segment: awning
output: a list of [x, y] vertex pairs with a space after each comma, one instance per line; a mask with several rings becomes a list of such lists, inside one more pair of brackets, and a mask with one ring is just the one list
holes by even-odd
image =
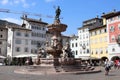
[[96, 59], [96, 60], [101, 58], [92, 57], [88, 56], [81, 56], [78, 58], [81, 58], [83, 60], [91, 60], [89, 59], [93, 60]]
[[37, 57], [37, 54], [21, 54], [19, 55], [13, 56], [17, 58], [29, 57]]
[[91, 58], [88, 56], [80, 56], [79, 58], [83, 59], [81, 60], [87, 60]]
[[3, 59], [7, 57], [3, 56], [0, 55], [0, 59], [1, 58]]

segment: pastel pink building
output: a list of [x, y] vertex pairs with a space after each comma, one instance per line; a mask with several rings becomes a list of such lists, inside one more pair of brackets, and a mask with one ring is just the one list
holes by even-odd
[[104, 14], [102, 17], [106, 19], [107, 30], [108, 34], [108, 47], [109, 59], [112, 60], [116, 59], [120, 59], [120, 11], [118, 12], [114, 12], [116, 11], [109, 13], [108, 14]]

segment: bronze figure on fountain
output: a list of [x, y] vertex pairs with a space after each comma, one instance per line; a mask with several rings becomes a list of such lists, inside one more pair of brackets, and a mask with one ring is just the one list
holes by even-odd
[[60, 7], [58, 6], [57, 10], [56, 8], [56, 13], [55, 20], [59, 20], [61, 18], [59, 18], [61, 11]]

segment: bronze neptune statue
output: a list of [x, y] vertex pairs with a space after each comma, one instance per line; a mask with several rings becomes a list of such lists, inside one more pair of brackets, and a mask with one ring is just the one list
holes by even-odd
[[56, 8], [56, 13], [55, 20], [59, 20], [59, 18], [61, 11], [60, 7], [58, 6], [57, 10]]

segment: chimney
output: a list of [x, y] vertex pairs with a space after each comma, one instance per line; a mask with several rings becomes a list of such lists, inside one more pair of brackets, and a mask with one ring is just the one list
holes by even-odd
[[97, 18], [99, 18], [98, 14], [96, 17]]
[[101, 13], [104, 15], [105, 15], [105, 12]]
[[25, 14], [23, 14], [23, 18], [26, 19], [27, 17], [27, 15]]
[[113, 12], [116, 12], [116, 9], [114, 9]]
[[42, 18], [40, 18], [39, 21], [42, 21]]

